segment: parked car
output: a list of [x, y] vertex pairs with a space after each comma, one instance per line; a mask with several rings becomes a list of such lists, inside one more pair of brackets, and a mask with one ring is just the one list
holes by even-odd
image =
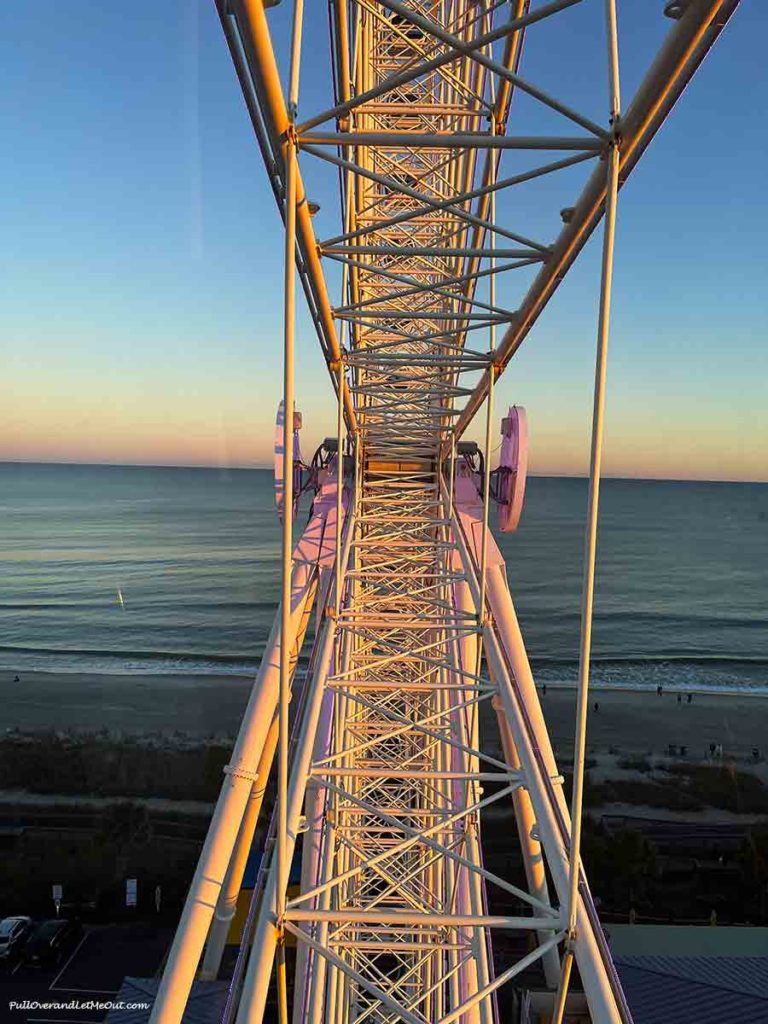
[[27, 941], [23, 951], [23, 958], [25, 962], [34, 966], [43, 966], [56, 964], [68, 950], [72, 947], [82, 934], [82, 926], [79, 921], [63, 918], [56, 918], [44, 922], [38, 925]]
[[0, 960], [9, 960], [18, 954], [32, 930], [32, 918], [24, 916], [13, 916], [0, 920]]

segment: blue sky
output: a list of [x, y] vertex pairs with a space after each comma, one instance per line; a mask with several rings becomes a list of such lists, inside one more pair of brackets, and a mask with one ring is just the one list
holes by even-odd
[[[212, 0], [96, 4], [85, 0], [42, 0], [33, 5], [4, 5], [0, 15], [0, 128], [5, 145], [0, 168], [0, 326], [5, 343], [5, 397], [0, 410], [0, 458], [177, 463], [263, 463], [270, 448], [274, 412], [281, 390], [281, 229]], [[768, 479], [766, 397], [768, 304], [765, 270], [768, 72], [764, 59], [768, 9], [746, 0], [621, 195], [609, 375], [606, 470], [617, 475]], [[516, 401], [529, 407], [534, 471], [580, 473], [587, 462], [600, 241], [594, 238], [497, 388], [499, 406]], [[588, 0], [527, 39], [522, 71], [543, 87], [604, 123], [606, 103], [602, 0]], [[618, 0], [625, 105], [671, 23], [662, 17], [662, 0]], [[557, 211], [576, 197], [580, 173], [518, 191], [498, 207], [501, 222], [550, 242], [559, 228]], [[334, 411], [317, 344], [302, 311], [299, 334], [298, 405], [305, 413], [307, 449], [333, 428]], [[329, 92], [325, 2], [308, 3], [307, 55], [302, 86], [302, 115], [325, 107]], [[312, 197], [321, 202], [318, 235], [336, 234], [338, 221], [332, 179], [310, 163], [304, 169]], [[563, 125], [528, 101], [515, 101], [514, 132], [563, 131]], [[286, 0], [270, 16], [277, 48], [285, 55], [291, 3]], [[519, 286], [510, 281], [508, 303], [514, 308]]]

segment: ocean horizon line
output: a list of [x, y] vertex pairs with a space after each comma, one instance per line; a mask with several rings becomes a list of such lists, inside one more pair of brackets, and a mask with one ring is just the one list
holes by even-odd
[[[0, 466], [63, 467], [105, 469], [146, 469], [195, 470], [229, 472], [247, 472], [258, 471], [269, 472], [273, 470], [272, 464], [229, 465], [198, 463], [91, 462], [87, 461], [65, 460], [0, 459]], [[603, 473], [600, 479], [605, 480], [644, 483], [672, 483], [735, 484], [768, 486], [768, 480], [724, 478], [694, 477], [634, 476], [618, 474]], [[537, 479], [588, 480], [588, 473], [561, 473], [529, 472], [528, 477]]]

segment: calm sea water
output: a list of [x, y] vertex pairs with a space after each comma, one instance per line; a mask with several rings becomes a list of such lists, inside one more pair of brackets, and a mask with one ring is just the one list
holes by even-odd
[[[5, 464], [0, 469], [0, 669], [120, 673], [253, 673], [268, 633], [277, 600], [279, 539], [270, 472]], [[768, 485], [625, 481], [607, 481], [603, 488], [594, 645], [596, 680], [626, 686], [687, 686], [768, 689]], [[536, 478], [530, 480], [521, 528], [501, 541], [530, 656], [540, 680], [573, 682], [576, 670], [583, 526], [586, 503], [585, 480]]]

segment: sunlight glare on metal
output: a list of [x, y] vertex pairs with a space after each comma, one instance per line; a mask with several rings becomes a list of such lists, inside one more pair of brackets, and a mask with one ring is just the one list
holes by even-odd
[[[668, 6], [669, 34], [634, 97], [620, 115], [615, 0], [342, 0], [294, 6], [288, 81], [284, 90], [263, 0], [215, 0], [285, 233], [285, 410], [293, 410], [294, 280], [300, 284], [337, 399], [335, 429], [306, 466], [282, 416], [278, 424], [278, 502], [284, 510], [282, 600], [158, 992], [152, 1021], [179, 1024], [203, 956], [202, 980], [216, 978], [274, 760], [278, 790], [224, 1011], [223, 1024], [254, 1024], [291, 1017], [293, 1024], [501, 1024], [522, 1004], [523, 979], [535, 976], [550, 1019], [567, 1021], [576, 973], [594, 1024], [631, 1024], [632, 1018], [590, 892], [579, 844], [613, 233], [618, 193], [739, 2], [699, 0]], [[498, 430], [493, 401], [499, 379], [607, 210], [602, 287], [595, 281], [599, 328], [573, 805], [569, 808], [489, 516], [495, 502], [502, 533], [520, 522], [528, 459], [525, 409], [512, 405]], [[602, 111], [581, 111], [578, 98], [552, 94], [540, 67], [522, 70], [523, 44], [562, 24], [576, 39], [604, 32], [607, 12], [607, 62], [586, 61], [583, 72], [611, 83]], [[332, 97], [299, 89], [302, 41], [316, 63], [318, 14], [329, 14]], [[338, 175], [339, 213], [323, 240], [317, 238], [305, 183]], [[559, 235], [548, 240], [521, 221], [526, 187], [545, 181]], [[503, 809], [514, 829], [522, 866], [515, 878], [482, 829], [491, 813], [499, 823]], [[288, 507], [312, 490], [311, 518], [297, 541]], [[485, 402], [484, 444], [463, 437]], [[309, 656], [301, 654], [313, 606], [318, 610]], [[518, 133], [513, 109], [523, 102], [528, 113]], [[288, 890], [293, 860], [301, 873], [295, 890]]]

